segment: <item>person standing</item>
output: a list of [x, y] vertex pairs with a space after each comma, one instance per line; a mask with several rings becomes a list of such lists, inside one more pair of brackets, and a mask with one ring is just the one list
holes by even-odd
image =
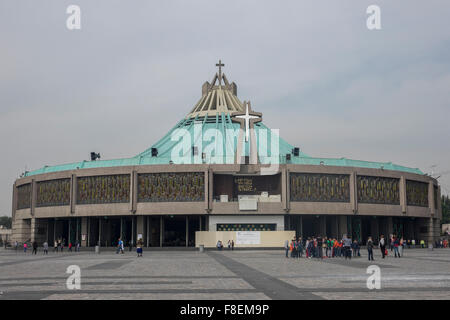
[[285, 254], [286, 258], [289, 258], [289, 240], [285, 240], [284, 248], [285, 250]]
[[299, 237], [297, 242], [298, 252], [298, 258], [301, 258], [303, 254], [303, 248], [302, 239], [303, 238]]
[[37, 252], [38, 245], [36, 241], [33, 241], [32, 246], [32, 254], [35, 254], [36, 256]]
[[231, 249], [233, 252], [234, 248], [234, 240], [231, 240]]
[[351, 250], [352, 240], [345, 235], [344, 236], [343, 241], [343, 245], [345, 258], [347, 261], [347, 258], [351, 260]]
[[58, 244], [56, 240], [54, 242], [54, 248], [53, 252], [58, 252]]
[[399, 259], [400, 258], [399, 247], [399, 242], [398, 238], [395, 237], [393, 240], [393, 244], [395, 256], [396, 259], [398, 255]]
[[227, 244], [228, 248], [228, 250], [231, 250], [231, 240], [229, 240]]
[[72, 244], [73, 243], [69, 242], [68, 247], [68, 251], [72, 252]]
[[48, 243], [46, 240], [43, 244], [44, 255], [48, 255]]
[[142, 239], [139, 239], [137, 243], [137, 257], [142, 257], [143, 249], [143, 243]]
[[399, 256], [403, 256], [403, 251], [405, 244], [405, 242], [403, 238], [404, 237], [400, 238], [399, 243]]
[[368, 255], [368, 260], [370, 261], [374, 261], [373, 254], [373, 244], [372, 237], [368, 237], [367, 245]]
[[384, 235], [381, 235], [379, 243], [379, 246], [382, 254], [382, 258], [384, 259], [386, 254], [386, 245], [384, 237]]
[[27, 249], [27, 244], [25, 241], [23, 245], [24, 253], [26, 253]]

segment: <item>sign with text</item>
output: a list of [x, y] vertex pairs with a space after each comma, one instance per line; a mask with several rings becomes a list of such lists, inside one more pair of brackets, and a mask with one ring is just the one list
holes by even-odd
[[236, 244], [259, 244], [261, 243], [260, 238], [260, 232], [258, 231], [237, 231], [236, 234]]

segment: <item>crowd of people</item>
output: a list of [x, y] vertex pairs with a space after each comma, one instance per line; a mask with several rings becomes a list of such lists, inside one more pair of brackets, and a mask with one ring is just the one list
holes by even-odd
[[[353, 257], [361, 257], [361, 245], [365, 245], [369, 262], [374, 260], [374, 249], [379, 248], [383, 260], [389, 254], [387, 246], [395, 258], [399, 258], [403, 256], [403, 249], [417, 246], [415, 240], [405, 240], [401, 237], [391, 234], [388, 240], [382, 234], [379, 238], [379, 242], [375, 243], [372, 237], [368, 237], [366, 244], [360, 244], [357, 240], [353, 240], [346, 235], [341, 239], [332, 238], [317, 236], [304, 238], [300, 237], [296, 239], [286, 240], [284, 246], [286, 258], [302, 258], [303, 256], [308, 259], [316, 258], [320, 259], [329, 258], [337, 258], [342, 257], [349, 260]], [[435, 243], [435, 248], [447, 248], [449, 244], [447, 239], [443, 239]], [[425, 242], [421, 239], [420, 247], [425, 248]]]

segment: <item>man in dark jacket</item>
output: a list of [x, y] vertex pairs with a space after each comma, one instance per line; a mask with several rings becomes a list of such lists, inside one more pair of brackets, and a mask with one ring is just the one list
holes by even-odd
[[36, 241], [33, 241], [32, 246], [33, 250], [32, 251], [33, 254], [37, 254], [37, 251], [38, 245]]
[[374, 245], [373, 244], [372, 237], [368, 237], [367, 245], [368, 255], [368, 260], [370, 261], [374, 261], [373, 254], [373, 249]]

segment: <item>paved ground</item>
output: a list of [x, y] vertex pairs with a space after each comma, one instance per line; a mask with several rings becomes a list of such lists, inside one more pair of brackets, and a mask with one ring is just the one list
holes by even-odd
[[[144, 258], [137, 258], [134, 253], [127, 252], [123, 256], [105, 250], [99, 255], [91, 251], [76, 253], [50, 253], [47, 257], [40, 252], [34, 256], [29, 253], [0, 249], [0, 299], [233, 299], [237, 300], [248, 299], [450, 299], [450, 249], [410, 249], [404, 251], [404, 257], [395, 259], [391, 255], [383, 261], [377, 249], [374, 263], [368, 263], [364, 250], [364, 256], [347, 261], [342, 258], [325, 259], [321, 261], [310, 259], [285, 259], [283, 251], [274, 250], [234, 251], [209, 251], [202, 253], [195, 251], [144, 251]], [[79, 265], [81, 272], [81, 290], [69, 290], [66, 286], [67, 275], [66, 270], [69, 265]], [[367, 267], [372, 264], [379, 265], [381, 272], [381, 290], [368, 290], [366, 284], [368, 278]]]

